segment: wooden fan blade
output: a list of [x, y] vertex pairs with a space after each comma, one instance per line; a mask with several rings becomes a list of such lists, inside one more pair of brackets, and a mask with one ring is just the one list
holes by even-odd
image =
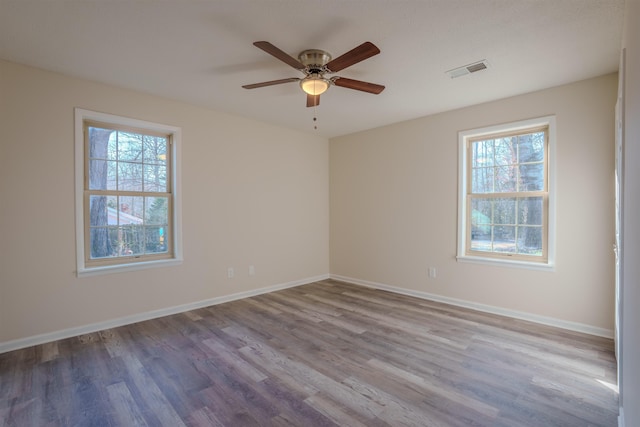
[[270, 43], [266, 41], [257, 41], [252, 44], [257, 47], [268, 53], [278, 59], [284, 62], [294, 68], [302, 71], [305, 67], [305, 65], [285, 52]]
[[287, 79], [282, 79], [264, 82], [246, 85], [241, 86], [246, 89], [253, 89], [268, 86], [286, 83], [291, 82], [298, 81], [301, 79], [297, 78], [285, 78]]
[[320, 102], [320, 95], [313, 95], [307, 94], [307, 102], [306, 106], [309, 107], [311, 107], [318, 106]]
[[368, 41], [327, 63], [326, 66], [331, 72], [337, 72], [341, 70], [378, 54], [380, 51], [375, 45]]
[[382, 92], [385, 88], [385, 86], [352, 79], [340, 77], [334, 79], [333, 82], [336, 86], [344, 87], [347, 88], [366, 92], [374, 94], [378, 94]]

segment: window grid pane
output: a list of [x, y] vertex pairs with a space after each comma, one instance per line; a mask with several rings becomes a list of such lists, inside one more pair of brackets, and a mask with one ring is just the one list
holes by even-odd
[[544, 146], [546, 138], [545, 132], [541, 131], [533, 133], [527, 133], [514, 137], [471, 141], [470, 159], [471, 175], [471, 193], [475, 194], [499, 192], [543, 191], [546, 187], [544, 160]]
[[470, 204], [471, 208], [470, 218], [471, 226], [470, 247], [471, 251], [507, 253], [542, 256], [543, 247], [544, 201], [542, 197], [508, 198], [495, 198], [473, 197]]

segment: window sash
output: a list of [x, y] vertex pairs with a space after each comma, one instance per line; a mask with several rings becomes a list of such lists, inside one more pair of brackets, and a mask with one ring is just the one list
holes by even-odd
[[[83, 201], [84, 235], [84, 262], [86, 267], [90, 268], [104, 266], [110, 266], [137, 263], [141, 262], [171, 259], [175, 258], [174, 247], [174, 225], [173, 211], [174, 199], [173, 195], [172, 135], [142, 128], [113, 124], [91, 120], [83, 120], [84, 156]], [[90, 189], [90, 179], [89, 174], [91, 162], [89, 132], [90, 127], [112, 130], [116, 132], [123, 132], [165, 138], [167, 142], [165, 163], [166, 183], [166, 191], [142, 191], [104, 190]], [[168, 200], [166, 230], [163, 234], [167, 251], [159, 253], [146, 253], [126, 255], [117, 255], [95, 258], [91, 257], [91, 233], [90, 204], [91, 196], [140, 197], [164, 197]], [[145, 225], [143, 217], [142, 227], [154, 226], [153, 224]], [[114, 160], [116, 164], [120, 164], [120, 160]], [[146, 164], [141, 161], [141, 166]], [[113, 228], [119, 228], [119, 224]]]
[[[501, 259], [505, 258], [516, 260], [539, 262], [548, 262], [548, 226], [549, 198], [547, 192], [529, 192], [519, 193], [468, 194], [466, 201], [466, 236], [465, 255], [470, 256], [477, 256]], [[495, 227], [515, 227], [515, 229], [529, 227], [539, 227], [542, 231], [541, 255], [533, 255], [531, 254], [480, 250], [472, 248], [473, 218], [473, 200], [510, 199], [508, 198], [520, 200], [532, 198], [542, 198], [542, 220], [540, 225], [532, 225], [513, 223], [497, 223], [492, 219], [490, 225], [490, 241], [493, 247], [496, 241], [494, 234]]]
[[[466, 167], [465, 222], [465, 256], [514, 260], [541, 263], [547, 263], [549, 259], [548, 243], [549, 238], [549, 125], [540, 125], [502, 132], [490, 133], [466, 138]], [[516, 191], [503, 191], [473, 192], [473, 181], [474, 161], [473, 144], [484, 141], [514, 137], [540, 132], [544, 133], [544, 147], [542, 161], [532, 162], [519, 162], [506, 165], [493, 165], [487, 168], [512, 167], [519, 168], [524, 165], [541, 163], [543, 167], [543, 189], [536, 191], [519, 191], [516, 184]], [[537, 255], [499, 251], [494, 250], [495, 241], [494, 231], [496, 225], [500, 226], [515, 227], [516, 237], [518, 228], [526, 227], [529, 225], [519, 224], [496, 224], [492, 221], [490, 225], [491, 232], [490, 241], [492, 250], [484, 250], [472, 249], [473, 231], [473, 200], [510, 199], [508, 198], [520, 200], [531, 198], [542, 198], [542, 219], [540, 227], [542, 231], [541, 255]], [[513, 243], [517, 249], [517, 242]]]

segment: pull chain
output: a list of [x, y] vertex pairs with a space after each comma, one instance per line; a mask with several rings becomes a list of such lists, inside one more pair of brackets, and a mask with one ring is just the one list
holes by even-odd
[[314, 123], [314, 130], [317, 130], [317, 102], [314, 106], [314, 115], [313, 119]]

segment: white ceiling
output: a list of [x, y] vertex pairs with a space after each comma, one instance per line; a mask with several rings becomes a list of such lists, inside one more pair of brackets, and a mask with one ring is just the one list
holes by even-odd
[[[609, 73], [617, 70], [623, 21], [624, 0], [201, 0], [0, 0], [0, 58], [7, 60], [182, 101], [328, 137], [332, 137]], [[306, 97], [296, 82], [250, 90], [240, 88], [245, 84], [298, 76], [303, 74], [253, 46], [252, 42], [266, 39], [295, 58], [301, 50], [316, 48], [330, 52], [334, 58], [368, 40], [378, 46], [382, 53], [336, 74], [387, 86], [379, 96], [335, 86], [322, 96], [318, 108], [305, 108]], [[445, 71], [485, 59], [491, 64], [487, 70], [451, 80]], [[319, 128], [314, 130], [314, 114]]]

